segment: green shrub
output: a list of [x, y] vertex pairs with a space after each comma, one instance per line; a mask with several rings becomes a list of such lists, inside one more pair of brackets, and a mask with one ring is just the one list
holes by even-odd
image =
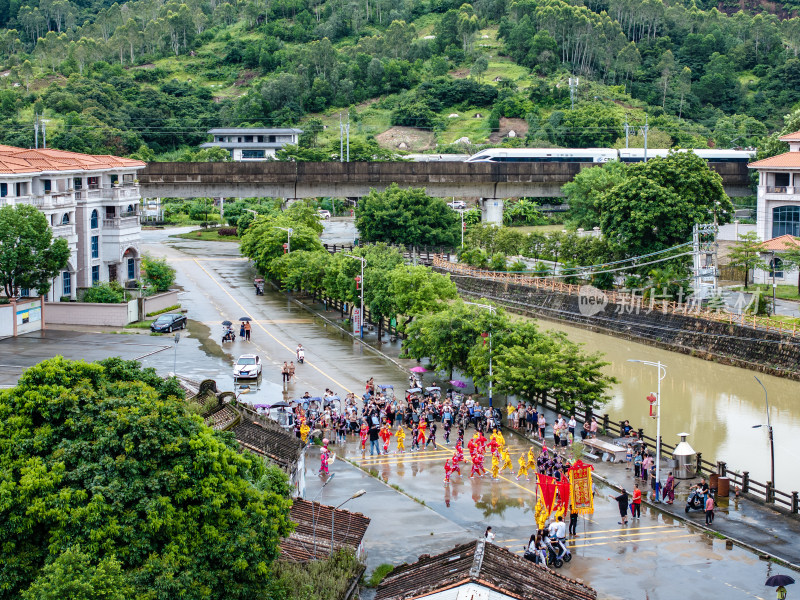
[[86, 290], [83, 296], [83, 302], [92, 303], [106, 303], [110, 304], [121, 303], [125, 301], [124, 288], [117, 282], [105, 282], [103, 283], [96, 283], [93, 287]]
[[384, 578], [392, 572], [394, 567], [390, 564], [384, 563], [375, 568], [375, 570], [371, 574], [366, 584], [369, 587], [373, 588], [378, 586], [382, 582]]
[[175, 269], [167, 264], [166, 259], [155, 259], [145, 254], [141, 264], [142, 272], [142, 276], [146, 284], [159, 292], [168, 291], [173, 284], [175, 279]]

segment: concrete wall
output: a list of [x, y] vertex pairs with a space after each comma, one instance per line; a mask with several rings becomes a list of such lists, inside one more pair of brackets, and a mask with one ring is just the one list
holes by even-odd
[[140, 312], [143, 319], [150, 313], [166, 309], [168, 307], [178, 304], [178, 290], [172, 290], [167, 292], [162, 293], [147, 297], [142, 299], [142, 306]]
[[[431, 195], [445, 197], [511, 198], [524, 196], [545, 197], [561, 196], [561, 186], [572, 179], [581, 169], [596, 166], [590, 163], [476, 163], [454, 162], [322, 162], [261, 162], [151, 163], [138, 175], [142, 197], [266, 197], [297, 198], [327, 196], [338, 197], [358, 197], [366, 195], [372, 188], [381, 190], [394, 183], [404, 187], [423, 187]], [[710, 163], [710, 167], [721, 174], [729, 195], [751, 195], [748, 168], [744, 163]]]
[[[458, 277], [453, 279], [462, 295], [491, 299], [515, 312], [546, 319], [564, 322], [595, 331], [637, 341], [706, 359], [800, 380], [800, 344], [776, 333], [696, 318], [689, 315], [665, 314], [658, 312], [631, 314], [629, 308], [610, 303], [599, 313], [589, 316], [580, 313], [579, 296], [575, 296], [502, 282]], [[752, 340], [764, 340], [772, 343], [759, 343]]]
[[0, 305], [0, 338], [5, 337], [9, 337], [39, 331], [43, 329], [45, 323], [42, 311], [42, 303], [41, 298], [28, 298], [14, 301], [8, 304]]
[[51, 324], [74, 325], [107, 326], [121, 327], [136, 319], [138, 312], [137, 299], [124, 303], [116, 304], [57, 302], [47, 302], [45, 306], [47, 317], [47, 322]]

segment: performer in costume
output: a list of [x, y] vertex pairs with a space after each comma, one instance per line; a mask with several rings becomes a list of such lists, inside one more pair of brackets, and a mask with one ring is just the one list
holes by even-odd
[[404, 453], [404, 442], [406, 435], [404, 429], [402, 425], [398, 425], [397, 431], [396, 431], [395, 435], [397, 443], [397, 453]]
[[302, 419], [300, 430], [300, 436], [303, 443], [306, 443], [308, 440], [308, 435], [310, 431], [310, 427], [307, 424], [304, 418]]
[[448, 459], [445, 464], [444, 468], [445, 472], [445, 476], [444, 480], [445, 484], [450, 482], [451, 473], [453, 472], [453, 467], [452, 467], [450, 459]]
[[452, 473], [457, 473], [460, 477], [462, 476], [459, 464], [459, 460], [463, 460], [463, 454], [459, 457], [458, 453], [455, 453], [452, 459]]
[[423, 448], [425, 444], [426, 440], [426, 431], [427, 425], [426, 421], [422, 420], [419, 424], [418, 430], [417, 445], [418, 448]]
[[501, 470], [510, 470], [513, 474], [513, 464], [510, 456], [507, 449], [503, 447], [500, 453], [500, 457], [502, 460]]
[[493, 454], [492, 456], [491, 469], [491, 473], [492, 479], [497, 480], [498, 478], [500, 467], [500, 462], [497, 454]]
[[368, 438], [369, 429], [366, 422], [362, 422], [359, 433], [361, 446], [362, 454], [364, 454], [366, 449], [366, 445]]
[[379, 434], [380, 437], [383, 441], [383, 453], [388, 455], [389, 445], [392, 435], [388, 422], [382, 425]]
[[495, 432], [498, 443], [501, 448], [505, 447], [506, 443], [503, 435], [500, 429], [499, 428], [495, 430]]
[[326, 437], [323, 441], [323, 445], [320, 454], [320, 459], [321, 463], [320, 470], [320, 474], [325, 475], [329, 475], [329, 469], [328, 467], [330, 455], [330, 451], [328, 448], [329, 441]]
[[527, 454], [527, 468], [536, 472], [537, 464], [536, 458], [533, 447], [530, 447]]
[[524, 475], [527, 481], [530, 481], [530, 478], [528, 476], [528, 458], [524, 453], [518, 458], [519, 469], [516, 478], [517, 481]]
[[496, 455], [499, 449], [499, 444], [497, 436], [494, 431], [491, 435], [488, 445], [489, 450], [492, 455]]

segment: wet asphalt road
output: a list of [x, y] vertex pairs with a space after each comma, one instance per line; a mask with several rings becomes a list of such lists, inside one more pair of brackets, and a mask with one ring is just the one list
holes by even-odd
[[[258, 352], [265, 362], [263, 382], [255, 396], [273, 400], [277, 393], [289, 399], [309, 390], [313, 395], [329, 387], [337, 392], [354, 391], [360, 394], [365, 380], [373, 376], [377, 382], [393, 384], [397, 390], [403, 390], [408, 377], [401, 369], [287, 300], [286, 296], [268, 291], [263, 297], [253, 295], [253, 267], [239, 258], [236, 244], [196, 242], [166, 237], [172, 232], [145, 232], [149, 252], [164, 255], [178, 268], [178, 282], [185, 291], [180, 300], [196, 324], [189, 332], [200, 339], [199, 346], [218, 363], [215, 374], [222, 389], [231, 389], [229, 366], [234, 357], [243, 352]], [[499, 543], [519, 553], [532, 530], [535, 499], [533, 482], [517, 481], [506, 472], [499, 481], [454, 478], [448, 486], [443, 484], [443, 466], [450, 449], [363, 458], [354, 439], [344, 448], [335, 449], [340, 459], [332, 465], [337, 478], [321, 492], [319, 500], [337, 505], [359, 488], [368, 492], [346, 506], [373, 518], [365, 540], [369, 566], [413, 560], [420, 554], [437, 552], [480, 535], [487, 525], [492, 525]], [[773, 590], [762, 585], [768, 575], [787, 571], [736, 547], [727, 549], [724, 540], [714, 538], [656, 511], [643, 510], [642, 519], [620, 527], [615, 503], [607, 497], [613, 492], [598, 483], [595, 514], [579, 522], [579, 536], [572, 541], [573, 560], [562, 571], [595, 587], [604, 598], [772, 598]], [[241, 315], [254, 317], [252, 342], [219, 343], [220, 320], [227, 318], [235, 322]], [[297, 367], [298, 381], [284, 389], [280, 382], [279, 366], [292, 357], [298, 341], [307, 348], [307, 364]], [[316, 448], [311, 448], [306, 464], [307, 497], [315, 497], [322, 483], [316, 474], [318, 463]], [[521, 438], [508, 434], [513, 460], [528, 447]], [[202, 364], [178, 366], [199, 378], [209, 375], [205, 359]], [[370, 476], [365, 470], [381, 476], [389, 485]], [[388, 485], [399, 486], [404, 496]], [[361, 470], [346, 462], [353, 461]]]

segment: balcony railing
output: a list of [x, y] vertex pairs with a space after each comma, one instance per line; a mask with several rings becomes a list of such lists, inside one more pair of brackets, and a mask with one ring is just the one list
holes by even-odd
[[104, 218], [103, 221], [103, 228], [120, 229], [135, 227], [139, 225], [139, 215], [136, 213], [124, 213], [122, 217]]
[[52, 226], [53, 237], [61, 238], [70, 236], [75, 235], [75, 226], [72, 224], [65, 224], [65, 225]]
[[776, 194], [795, 194], [795, 188], [791, 186], [766, 186], [766, 192]]

